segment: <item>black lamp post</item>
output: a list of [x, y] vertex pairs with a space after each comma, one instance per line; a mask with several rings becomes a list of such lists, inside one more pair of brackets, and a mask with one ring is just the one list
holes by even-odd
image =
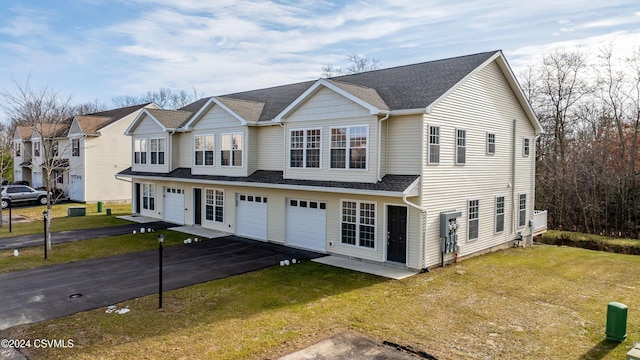
[[162, 233], [158, 235], [159, 255], [159, 288], [158, 292], [159, 296], [159, 308], [162, 308], [162, 291], [163, 293], [162, 286], [163, 281], [162, 276], [162, 272], [163, 250], [163, 242], [165, 237]]
[[44, 258], [46, 261], [47, 257], [47, 228], [48, 212], [44, 210], [43, 214], [44, 232], [43, 230], [44, 236]]

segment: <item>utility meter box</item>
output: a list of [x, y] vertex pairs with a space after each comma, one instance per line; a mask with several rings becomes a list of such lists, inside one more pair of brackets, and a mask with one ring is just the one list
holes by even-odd
[[606, 340], [619, 342], [623, 342], [627, 336], [626, 331], [628, 308], [626, 305], [618, 302], [610, 302], [607, 307], [606, 337]]
[[457, 219], [461, 217], [461, 212], [455, 211], [448, 211], [440, 214], [440, 235], [442, 239], [442, 254], [457, 252], [458, 250], [458, 246], [457, 242], [458, 236], [458, 223]]

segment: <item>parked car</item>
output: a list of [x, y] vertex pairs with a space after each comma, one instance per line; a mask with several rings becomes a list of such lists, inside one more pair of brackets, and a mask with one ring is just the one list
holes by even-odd
[[15, 203], [36, 202], [42, 205], [46, 205], [48, 201], [47, 195], [47, 191], [36, 190], [28, 186], [24, 185], [7, 185], [2, 187], [1, 195], [2, 195], [1, 205], [3, 209], [8, 207], [11, 202], [11, 204]]

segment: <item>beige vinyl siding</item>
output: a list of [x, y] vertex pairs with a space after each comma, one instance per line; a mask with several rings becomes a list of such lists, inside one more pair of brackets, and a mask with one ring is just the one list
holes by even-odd
[[100, 130], [101, 136], [81, 138], [80, 149], [80, 158], [84, 165], [84, 172], [83, 181], [85, 200], [87, 202], [107, 201], [112, 202], [131, 202], [131, 187], [129, 182], [114, 178], [117, 173], [132, 165], [131, 138], [123, 134], [135, 118], [136, 112]]
[[[428, 209], [427, 238], [428, 255], [426, 261], [429, 267], [440, 263], [439, 213], [443, 211], [452, 210], [461, 211], [459, 233], [460, 257], [503, 244], [516, 236], [511, 230], [515, 219], [511, 217], [513, 202], [511, 188], [512, 134], [513, 120], [517, 120], [516, 172], [515, 197], [522, 192], [527, 192], [527, 205], [532, 204], [533, 182], [532, 176], [533, 166], [532, 155], [528, 158], [521, 158], [521, 140], [523, 136], [534, 137], [534, 130], [496, 63], [491, 63], [469, 79], [434, 108], [431, 114], [425, 116], [423, 127], [423, 149], [428, 148], [428, 125], [440, 126], [440, 164], [427, 164], [427, 154], [423, 150], [422, 205]], [[467, 204], [468, 200], [479, 200], [479, 238], [472, 241], [467, 241]], [[495, 196], [505, 196], [505, 231], [499, 235], [494, 233]], [[456, 129], [466, 129], [466, 164], [455, 165]], [[496, 133], [496, 154], [486, 155], [486, 132]], [[450, 260], [453, 255], [448, 255], [446, 259]]]
[[351, 117], [360, 117], [370, 115], [369, 111], [363, 107], [355, 103], [341, 95], [325, 87], [321, 87], [313, 96], [301, 105], [290, 115], [284, 120], [287, 122], [318, 120], [335, 119], [339, 119]]
[[284, 160], [284, 129], [280, 126], [264, 126], [256, 128], [257, 144], [256, 146], [257, 150], [257, 169], [266, 170], [283, 170]]
[[173, 162], [175, 165], [174, 169], [179, 167], [184, 168], [188, 168], [192, 167], [194, 162], [193, 157], [193, 132], [188, 132], [186, 133], [177, 133], [172, 136], [173, 142], [172, 146], [173, 154]]
[[203, 114], [199, 120], [195, 122], [193, 126], [194, 130], [206, 130], [210, 129], [219, 128], [236, 127], [241, 125], [241, 122], [231, 114], [226, 111], [217, 105], [212, 105], [206, 113]]
[[[379, 262], [385, 262], [386, 250], [386, 205], [406, 206], [400, 198], [394, 198], [374, 196], [357, 196], [349, 194], [325, 193], [321, 192], [286, 190], [255, 187], [227, 186], [215, 184], [201, 184], [186, 182], [174, 182], [158, 181], [156, 185], [156, 209], [154, 213], [143, 211], [143, 215], [151, 216], [158, 219], [162, 218], [161, 212], [163, 208], [162, 189], [167, 186], [185, 188], [185, 225], [193, 224], [193, 187], [201, 188], [204, 197], [206, 187], [224, 191], [224, 223], [220, 223], [204, 220], [204, 199], [202, 211], [203, 217], [202, 227], [232, 233], [236, 232], [236, 195], [243, 194], [267, 197], [268, 201], [267, 228], [267, 239], [271, 242], [285, 244], [285, 225], [287, 200], [291, 198], [321, 201], [326, 203], [326, 245], [327, 253], [353, 257]], [[341, 204], [342, 200], [348, 200], [372, 202], [376, 204], [376, 245], [373, 249], [341, 244]], [[421, 258], [422, 254], [421, 239], [421, 212], [408, 206], [407, 221], [407, 243], [408, 251], [407, 266], [414, 269], [422, 268]], [[329, 242], [333, 242], [333, 246], [329, 246]], [[134, 182], [144, 182], [139, 179]]]
[[[202, 128], [198, 130], [194, 130], [191, 134], [191, 148], [193, 149], [194, 135], [214, 134], [214, 166], [193, 166], [193, 154], [190, 155], [191, 159], [192, 174], [207, 175], [238, 176], [249, 176], [250, 161], [256, 161], [248, 159], [251, 151], [250, 145], [252, 140], [250, 131], [248, 126], [239, 126], [224, 128]], [[242, 134], [243, 149], [242, 150], [242, 166], [221, 166], [222, 135], [230, 134], [238, 134]], [[255, 138], [254, 141], [254, 148], [255, 146]]]
[[386, 163], [386, 173], [390, 174], [405, 175], [414, 175], [420, 173], [420, 169], [421, 153], [418, 146], [421, 141], [421, 137], [422, 115], [413, 115], [411, 116], [393, 116], [386, 121], [388, 124], [388, 146], [386, 155], [383, 151], [383, 158], [382, 163]]
[[251, 174], [258, 169], [258, 158], [257, 154], [258, 142], [257, 134], [258, 132], [256, 127], [246, 127], [246, 131], [247, 135], [245, 140], [246, 144], [245, 147], [246, 155], [245, 155], [247, 170], [247, 175]]
[[[298, 179], [343, 181], [352, 182], [360, 182], [373, 183], [377, 182], [377, 141], [378, 121], [376, 116], [366, 116], [320, 121], [294, 122], [285, 124], [285, 149], [284, 174], [285, 178]], [[367, 169], [331, 169], [330, 164], [331, 142], [331, 129], [338, 127], [349, 127], [352, 126], [368, 126], [367, 153]], [[321, 161], [320, 168], [290, 168], [290, 131], [293, 129], [321, 129]]]

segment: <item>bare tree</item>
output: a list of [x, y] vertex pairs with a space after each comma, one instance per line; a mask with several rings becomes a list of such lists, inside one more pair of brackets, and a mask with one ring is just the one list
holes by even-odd
[[321, 69], [321, 73], [323, 77], [331, 77], [358, 73], [375, 70], [378, 70], [380, 65], [379, 59], [371, 58], [354, 53], [344, 56], [348, 66], [344, 68], [330, 64], [324, 65]]
[[[68, 150], [69, 144], [66, 137], [75, 108], [72, 104], [72, 97], [63, 97], [57, 92], [47, 87], [39, 90], [31, 89], [28, 78], [26, 84], [21, 85], [14, 81], [15, 87], [14, 91], [3, 90], [0, 94], [0, 105], [5, 112], [14, 127], [21, 126], [31, 128], [35, 137], [40, 137], [38, 147], [40, 163], [32, 163], [32, 167], [42, 169], [43, 184], [48, 194], [47, 208], [46, 212], [49, 218], [53, 204], [60, 193], [56, 189], [58, 180], [68, 171], [68, 163], [65, 163], [65, 155]], [[48, 221], [46, 247], [51, 250], [50, 220]]]
[[[13, 179], [13, 161], [12, 142], [12, 138], [9, 125], [3, 122], [0, 122], [0, 167], [1, 181], [3, 182], [9, 179]], [[3, 226], [2, 213], [2, 207], [0, 207], [0, 228], [4, 227]]]
[[191, 93], [185, 90], [181, 90], [175, 91], [168, 88], [161, 88], [156, 91], [149, 91], [145, 94], [139, 97], [127, 95], [113, 97], [112, 100], [116, 107], [124, 107], [131, 106], [143, 103], [150, 103], [152, 102], [164, 109], [177, 109], [185, 106], [203, 97], [204, 97], [204, 92], [198, 92], [194, 87]]

